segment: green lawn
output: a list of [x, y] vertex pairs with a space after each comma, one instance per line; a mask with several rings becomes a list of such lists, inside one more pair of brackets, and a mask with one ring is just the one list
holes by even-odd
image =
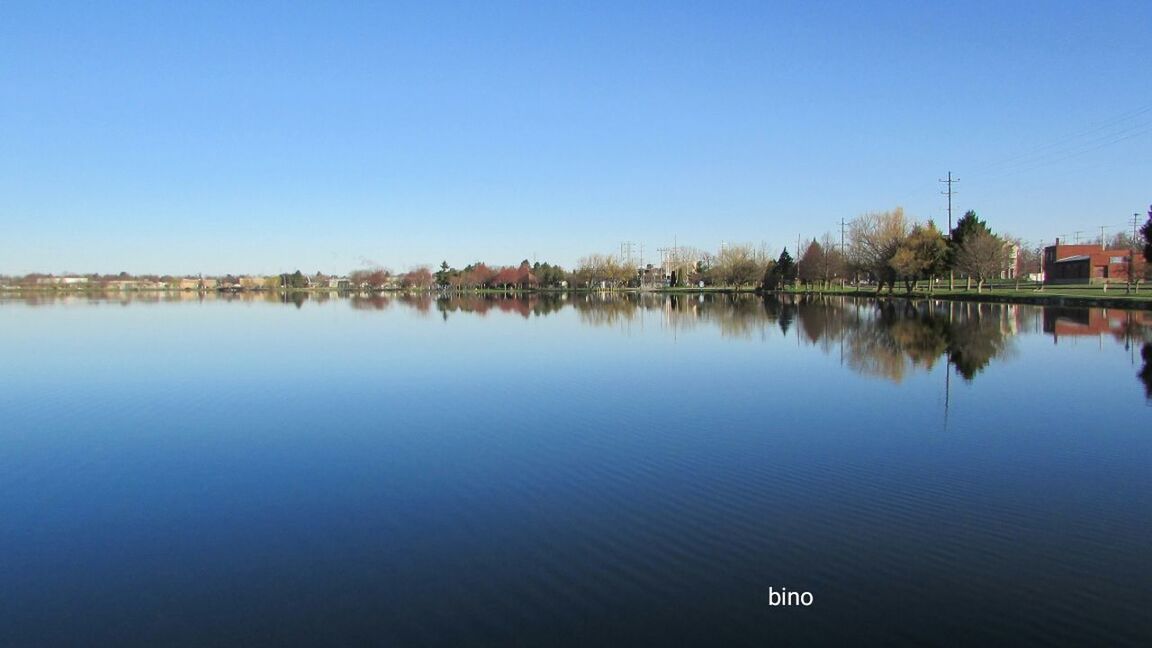
[[[1040, 286], [1033, 283], [1021, 282], [1018, 290], [1014, 281], [999, 281], [986, 285], [979, 294], [974, 286], [966, 291], [964, 282], [957, 281], [955, 290], [948, 290], [947, 283], [939, 284], [929, 293], [929, 282], [919, 282], [912, 293], [913, 297], [932, 297], [945, 299], [1010, 301], [1033, 302], [1050, 301], [1095, 302], [1099, 301], [1129, 303], [1138, 307], [1152, 307], [1152, 285], [1142, 283], [1135, 292], [1127, 293], [1124, 285], [1109, 285], [1106, 290], [1103, 285], [1077, 286]], [[834, 286], [826, 290], [798, 291], [821, 294], [876, 294], [875, 286], [846, 287]], [[893, 295], [902, 297], [907, 294], [903, 284], [898, 284]], [[883, 295], [889, 294], [886, 286]]]

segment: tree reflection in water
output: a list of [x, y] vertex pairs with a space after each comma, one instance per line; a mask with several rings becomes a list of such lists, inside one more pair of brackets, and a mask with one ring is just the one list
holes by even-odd
[[1021, 326], [1017, 310], [1014, 306], [921, 300], [890, 299], [875, 301], [856, 301], [843, 298], [817, 298], [800, 299], [798, 307], [801, 328], [808, 340], [828, 351], [832, 342], [843, 343], [846, 365], [859, 372], [901, 382], [910, 371], [930, 371], [942, 358], [950, 363], [959, 375], [970, 381], [994, 359], [1010, 352], [1010, 336]]
[[1138, 376], [1144, 385], [1147, 399], [1152, 400], [1152, 342], [1145, 342], [1142, 347], [1141, 354], [1144, 364]]
[[567, 295], [560, 293], [530, 293], [511, 295], [485, 294], [453, 294], [439, 297], [436, 301], [436, 307], [446, 321], [450, 313], [463, 313], [484, 316], [493, 311], [517, 314], [526, 319], [530, 317], [547, 315], [561, 308], [566, 303]]
[[389, 309], [392, 303], [391, 298], [383, 294], [374, 294], [354, 295], [350, 297], [350, 303], [352, 308], [359, 310], [370, 310], [383, 311]]
[[240, 293], [184, 292], [175, 291], [103, 294], [32, 294], [6, 297], [3, 301], [38, 307], [81, 302], [118, 305], [218, 301], [279, 303], [296, 307], [321, 307], [344, 300], [356, 310], [385, 311], [397, 303], [424, 315], [437, 311], [445, 321], [452, 315], [484, 316], [493, 311], [524, 317], [546, 316], [571, 306], [583, 325], [630, 328], [646, 319], [673, 333], [711, 326], [726, 338], [794, 336], [799, 343], [815, 346], [826, 354], [839, 353], [845, 365], [859, 373], [898, 382], [914, 372], [930, 372], [943, 359], [963, 378], [971, 381], [994, 360], [1013, 353], [1012, 337], [1021, 329], [1051, 335], [1055, 342], [1074, 336], [1112, 337], [1126, 349], [1139, 349], [1143, 364], [1137, 376], [1152, 401], [1152, 315], [1146, 312], [1095, 308], [1041, 307], [931, 300], [883, 299], [844, 296], [723, 294], [719, 293], [555, 293], [443, 295], [432, 293], [282, 293], [275, 291]]
[[594, 325], [628, 325], [643, 311], [659, 311], [670, 329], [683, 330], [705, 323], [715, 325], [723, 336], [746, 338], [755, 335], [792, 335], [827, 352], [842, 348], [846, 365], [859, 372], [899, 382], [911, 371], [929, 371], [942, 359], [953, 365], [960, 376], [970, 380], [995, 358], [1010, 352], [1010, 337], [1021, 325], [1021, 312], [1014, 306], [921, 300], [913, 301], [900, 299], [862, 300], [845, 297], [797, 296], [703, 295], [699, 294], [647, 295], [581, 295], [572, 301], [583, 323]]

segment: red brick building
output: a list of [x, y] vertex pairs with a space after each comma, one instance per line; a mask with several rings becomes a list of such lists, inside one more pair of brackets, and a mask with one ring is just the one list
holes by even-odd
[[1058, 238], [1056, 244], [1045, 248], [1043, 260], [1045, 283], [1056, 284], [1083, 283], [1123, 283], [1128, 281], [1132, 250], [1126, 249], [1106, 249], [1101, 244], [1073, 245], [1062, 244]]

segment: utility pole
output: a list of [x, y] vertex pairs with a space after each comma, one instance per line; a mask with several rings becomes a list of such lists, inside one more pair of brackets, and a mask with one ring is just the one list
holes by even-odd
[[[947, 190], [941, 193], [947, 196], [948, 201], [947, 205], [948, 221], [948, 235], [949, 242], [951, 242], [953, 225], [952, 220], [952, 197], [955, 192], [952, 187], [953, 183], [960, 182], [958, 178], [954, 179], [950, 170], [946, 179], [941, 179], [937, 181], [947, 184]], [[949, 279], [949, 291], [954, 290], [954, 269], [950, 268]]]
[[948, 205], [947, 209], [948, 217], [948, 227], [949, 237], [953, 227], [952, 218], [952, 197], [957, 191], [953, 190], [952, 185], [959, 182], [958, 178], [953, 179], [950, 170], [948, 173], [947, 179], [940, 179], [938, 182], [947, 184], [947, 190], [940, 192], [942, 195], [946, 195], [948, 199]]
[[[1105, 228], [1108, 226], [1100, 225], [1100, 248], [1102, 251], [1106, 249], [1105, 237]], [[1109, 267], [1107, 264], [1104, 271], [1103, 285], [1103, 291], [1107, 293], [1108, 285], [1108, 271]]]
[[798, 289], [800, 285], [800, 280], [799, 265], [801, 258], [800, 245], [801, 239], [801, 235], [799, 234], [797, 235], [796, 260], [796, 276], [795, 285]]
[[1133, 288], [1138, 285], [1136, 276], [1136, 261], [1135, 257], [1136, 253], [1137, 235], [1137, 228], [1140, 214], [1138, 212], [1133, 214], [1132, 225], [1132, 236], [1129, 248], [1128, 279], [1126, 289], [1126, 294], [1131, 293]]
[[1082, 233], [1084, 232], [1081, 230], [1076, 230], [1078, 231], [1074, 231], [1074, 242], [1075, 244], [1079, 244], [1081, 232]]
[[[845, 242], [845, 232], [846, 224], [844, 219], [842, 216], [840, 223], [840, 247], [841, 259], [846, 259]], [[841, 278], [841, 290], [843, 290], [845, 285], [845, 278], [844, 274], [846, 274], [843, 262], [840, 268]]]

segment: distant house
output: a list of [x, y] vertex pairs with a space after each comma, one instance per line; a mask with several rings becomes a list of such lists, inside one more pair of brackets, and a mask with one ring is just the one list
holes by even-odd
[[43, 277], [36, 280], [39, 285], [52, 285], [75, 286], [88, 284], [89, 280], [87, 277], [67, 276], [62, 277]]
[[217, 280], [213, 279], [195, 278], [182, 278], [175, 281], [173, 287], [179, 290], [188, 291], [215, 290], [217, 287]]
[[1020, 245], [1011, 243], [1006, 246], [1006, 254], [1007, 256], [1005, 268], [1000, 272], [1000, 279], [1015, 279], [1020, 272]]
[[1083, 245], [1072, 245], [1062, 244], [1058, 238], [1055, 245], [1046, 247], [1044, 251], [1043, 266], [1045, 284], [1058, 284], [1128, 282], [1131, 259], [1131, 249], [1107, 249], [1102, 245], [1097, 244]]

